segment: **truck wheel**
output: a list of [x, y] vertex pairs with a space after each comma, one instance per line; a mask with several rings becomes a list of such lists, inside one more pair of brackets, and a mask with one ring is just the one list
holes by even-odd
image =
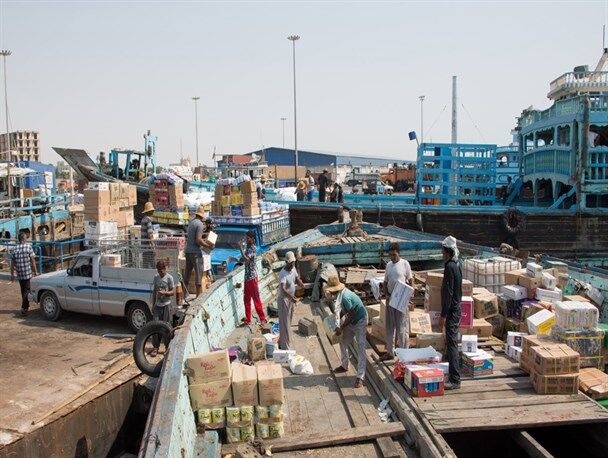
[[147, 304], [141, 302], [137, 302], [130, 305], [127, 311], [127, 320], [130, 327], [133, 331], [137, 333], [141, 328], [153, 318], [147, 305]]
[[157, 344], [162, 352], [163, 345], [165, 356], [168, 349], [170, 341], [173, 335], [173, 330], [169, 323], [155, 320], [147, 323], [138, 331], [133, 344], [133, 358], [138, 368], [145, 374], [154, 377], [158, 377], [161, 371], [164, 357], [150, 355], [150, 352]]
[[40, 301], [40, 308], [43, 315], [47, 320], [52, 321], [56, 321], [60, 318], [62, 311], [60, 304], [56, 296], [52, 291], [46, 291], [42, 293]]

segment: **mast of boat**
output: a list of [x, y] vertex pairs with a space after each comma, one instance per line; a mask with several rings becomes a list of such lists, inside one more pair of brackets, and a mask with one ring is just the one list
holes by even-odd
[[452, 113], [451, 136], [451, 143], [456, 145], [457, 141], [457, 76], [453, 75], [452, 78]]

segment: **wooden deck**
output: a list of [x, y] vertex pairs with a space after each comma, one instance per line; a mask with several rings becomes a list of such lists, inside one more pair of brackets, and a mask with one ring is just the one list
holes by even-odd
[[580, 392], [574, 395], [542, 395], [535, 392], [526, 373], [519, 369], [518, 364], [500, 353], [495, 353], [494, 374], [488, 378], [474, 379], [463, 379], [459, 390], [447, 391], [443, 397], [423, 398], [412, 398], [435, 430], [440, 433], [448, 433], [468, 431], [519, 429], [547, 426], [556, 426], [608, 422], [608, 411]]
[[[303, 317], [313, 318], [312, 306], [307, 303], [301, 303], [296, 306], [292, 326], [292, 348], [311, 362], [315, 375], [307, 376], [300, 376], [292, 374], [287, 365], [283, 365], [285, 396], [284, 410], [286, 415], [284, 422], [285, 435], [283, 439], [264, 441], [270, 444], [276, 443], [272, 456], [282, 457], [287, 456], [324, 457], [331, 456], [354, 457], [407, 457], [400, 442], [392, 440], [390, 436], [397, 438], [404, 433], [401, 422], [383, 423], [378, 414], [377, 407], [379, 400], [369, 384], [360, 389], [354, 390], [355, 372], [352, 364], [348, 374], [332, 374], [332, 368], [339, 365], [339, 345], [330, 345], [321, 328], [320, 336], [308, 337], [300, 336], [297, 332], [297, 321]], [[350, 434], [375, 430], [379, 431], [386, 430], [387, 434], [366, 440], [348, 440]], [[249, 331], [245, 328], [238, 328], [229, 339], [227, 345], [239, 343], [243, 345]], [[222, 455], [233, 452], [236, 444], [222, 446]], [[327, 446], [327, 437], [333, 443], [339, 443], [342, 437], [345, 444], [331, 447]], [[390, 432], [390, 426], [397, 427], [401, 433]]]

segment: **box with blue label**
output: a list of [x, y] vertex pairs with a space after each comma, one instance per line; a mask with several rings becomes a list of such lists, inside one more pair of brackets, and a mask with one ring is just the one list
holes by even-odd
[[461, 364], [464, 374], [476, 378], [491, 375], [493, 372], [493, 355], [490, 354], [483, 350], [480, 349], [475, 352], [462, 352]]

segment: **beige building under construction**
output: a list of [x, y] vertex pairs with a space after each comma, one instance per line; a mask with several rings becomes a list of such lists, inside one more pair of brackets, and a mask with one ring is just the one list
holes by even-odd
[[[39, 132], [33, 131], [17, 131], [9, 133], [10, 143], [10, 148], [13, 152], [11, 160], [22, 160], [40, 161], [40, 139]], [[0, 154], [3, 160], [7, 160], [9, 159], [8, 155], [9, 147], [6, 140], [7, 136], [6, 134], [0, 134]]]

